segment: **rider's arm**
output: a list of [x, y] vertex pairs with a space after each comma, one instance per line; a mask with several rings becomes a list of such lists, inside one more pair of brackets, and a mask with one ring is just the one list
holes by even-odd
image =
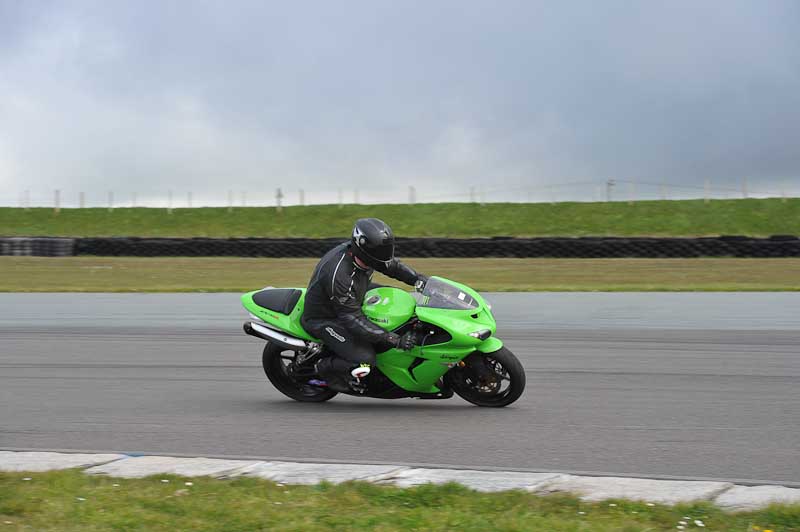
[[396, 345], [398, 336], [390, 333], [368, 320], [362, 311], [362, 303], [354, 293], [350, 274], [342, 270], [336, 272], [329, 287], [331, 300], [337, 316], [343, 325], [355, 335], [364, 339], [371, 343], [387, 342]]
[[383, 274], [413, 286], [422, 276], [410, 267], [395, 258], [391, 260], [386, 268], [378, 271]]

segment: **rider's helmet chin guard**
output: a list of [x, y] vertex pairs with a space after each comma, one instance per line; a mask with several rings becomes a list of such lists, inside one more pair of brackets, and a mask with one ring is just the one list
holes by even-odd
[[371, 268], [386, 268], [394, 257], [394, 236], [390, 227], [384, 222], [376, 218], [364, 218], [356, 221], [353, 231], [351, 241], [353, 254]]

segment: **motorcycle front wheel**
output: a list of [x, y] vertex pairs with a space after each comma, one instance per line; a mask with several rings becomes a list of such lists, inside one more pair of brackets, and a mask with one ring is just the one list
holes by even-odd
[[504, 347], [497, 351], [486, 354], [475, 352], [464, 359], [463, 364], [452, 369], [445, 376], [445, 382], [452, 388], [455, 393], [465, 400], [475, 405], [483, 407], [504, 407], [510, 405], [520, 397], [524, 391], [526, 380], [524, 370], [521, 363], [511, 351]]
[[293, 363], [297, 353], [268, 342], [263, 350], [262, 363], [265, 374], [276, 389], [291, 399], [302, 402], [324, 402], [336, 396], [337, 392], [325, 388], [308, 385], [293, 378], [289, 375], [288, 366]]

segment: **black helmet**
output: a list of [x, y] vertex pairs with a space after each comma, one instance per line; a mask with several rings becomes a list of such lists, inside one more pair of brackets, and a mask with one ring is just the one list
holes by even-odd
[[394, 257], [394, 236], [390, 227], [381, 220], [374, 218], [364, 218], [356, 221], [352, 235], [352, 250], [354, 255], [372, 268], [386, 267]]

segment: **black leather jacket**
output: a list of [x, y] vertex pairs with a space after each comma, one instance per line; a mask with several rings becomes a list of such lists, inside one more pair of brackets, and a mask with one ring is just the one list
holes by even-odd
[[[369, 288], [373, 270], [360, 268], [356, 263], [350, 249], [350, 242], [345, 242], [328, 252], [320, 261], [314, 271], [305, 296], [305, 303], [302, 322], [309, 320], [336, 320], [356, 336], [360, 337], [372, 343], [377, 343], [385, 340], [388, 332], [368, 320], [362, 311], [363, 299]], [[377, 270], [384, 274], [408, 284], [412, 285], [418, 280], [418, 275], [413, 269], [394, 258], [385, 270]]]

